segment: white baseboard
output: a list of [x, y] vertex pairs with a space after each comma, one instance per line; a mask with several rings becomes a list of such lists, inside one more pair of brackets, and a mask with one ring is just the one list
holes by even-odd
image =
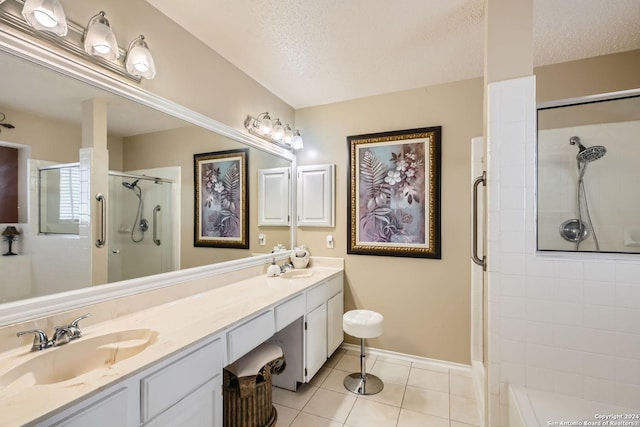
[[[472, 369], [470, 365], [463, 364], [424, 357], [374, 348], [367, 346], [366, 348], [366, 352], [373, 355], [390, 357], [406, 361], [427, 364], [431, 364], [437, 367], [448, 369], [471, 375]], [[344, 349], [348, 351], [353, 351], [359, 354], [360, 352], [360, 345], [356, 345], [347, 343], [342, 343], [340, 348]]]

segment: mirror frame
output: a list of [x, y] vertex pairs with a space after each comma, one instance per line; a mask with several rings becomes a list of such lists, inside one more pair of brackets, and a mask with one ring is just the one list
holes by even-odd
[[[295, 154], [281, 147], [240, 131], [216, 120], [121, 80], [106, 72], [88, 65], [76, 59], [39, 44], [36, 40], [29, 39], [15, 30], [8, 28], [0, 32], [0, 51], [13, 55], [103, 90], [183, 120], [197, 126], [219, 134], [246, 145], [266, 152], [290, 161], [293, 177], [296, 170], [296, 158]], [[274, 258], [281, 260], [289, 257], [289, 251], [277, 255], [267, 254], [191, 268], [108, 284], [7, 303], [0, 305], [0, 326], [47, 316], [67, 310], [170, 286], [181, 282], [266, 264]], [[292, 213], [290, 247], [294, 247], [296, 240], [296, 215]], [[295, 180], [291, 179], [292, 198], [296, 195]], [[296, 206], [294, 199], [291, 206]]]

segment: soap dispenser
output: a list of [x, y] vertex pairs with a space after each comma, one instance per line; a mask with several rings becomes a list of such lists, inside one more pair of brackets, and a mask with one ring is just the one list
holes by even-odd
[[275, 259], [273, 257], [272, 264], [268, 267], [267, 272], [267, 276], [270, 277], [275, 277], [279, 276], [281, 272], [280, 267], [276, 264]]

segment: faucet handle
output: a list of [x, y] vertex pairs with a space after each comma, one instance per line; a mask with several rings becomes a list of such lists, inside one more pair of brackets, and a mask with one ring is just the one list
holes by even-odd
[[68, 329], [71, 331], [72, 335], [71, 339], [75, 339], [81, 337], [81, 331], [78, 323], [82, 320], [86, 318], [91, 316], [91, 314], [89, 313], [75, 319], [69, 324]]
[[47, 348], [52, 345], [45, 332], [41, 330], [29, 330], [25, 331], [17, 332], [17, 337], [27, 334], [32, 333], [34, 334], [34, 340], [32, 346], [31, 351], [39, 351]]

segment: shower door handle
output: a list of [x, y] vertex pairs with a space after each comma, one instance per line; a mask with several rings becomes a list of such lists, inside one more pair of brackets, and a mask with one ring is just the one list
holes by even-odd
[[100, 203], [101, 207], [100, 231], [100, 239], [96, 240], [95, 245], [99, 248], [105, 247], [106, 241], [106, 197], [102, 193], [98, 193], [95, 197], [98, 202]]
[[156, 205], [153, 210], [153, 241], [157, 246], [161, 246], [161, 242], [157, 237], [158, 225], [158, 214], [161, 210], [161, 206], [160, 205]]
[[474, 263], [483, 267], [483, 271], [486, 271], [486, 257], [483, 255], [481, 259], [478, 255], [478, 251], [477, 247], [478, 243], [478, 228], [477, 224], [478, 220], [478, 186], [481, 184], [486, 187], [486, 171], [480, 176], [473, 181], [472, 204], [473, 208], [472, 231], [472, 246], [471, 257]]

